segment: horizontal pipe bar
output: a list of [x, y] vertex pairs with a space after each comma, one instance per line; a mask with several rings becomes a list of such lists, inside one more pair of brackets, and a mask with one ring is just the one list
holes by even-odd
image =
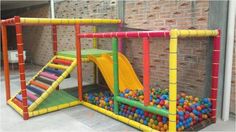
[[219, 34], [218, 30], [177, 30], [178, 37], [213, 37], [218, 35]]
[[65, 25], [82, 24], [117, 24], [121, 23], [121, 20], [119, 19], [61, 19], [57, 18], [53, 19], [47, 18], [21, 18], [20, 20], [22, 25], [27, 24], [54, 24], [58, 25], [57, 24]]
[[1, 20], [1, 24], [7, 25], [11, 24], [15, 24], [15, 18], [8, 18], [10, 19]]
[[150, 112], [156, 114], [163, 116], [168, 117], [168, 111], [166, 110], [161, 109], [151, 106], [144, 106], [144, 104], [140, 102], [132, 100], [131, 100], [117, 96], [117, 97], [114, 98], [119, 102], [135, 107], [142, 109], [142, 110]]
[[157, 130], [153, 129], [152, 128], [147, 126], [135, 121], [119, 115], [116, 115], [116, 114], [112, 112], [99, 107], [86, 102], [82, 102], [82, 106], [83, 105], [89, 108], [101, 113], [113, 118], [117, 120], [127, 124], [133, 127], [146, 132], [146, 131], [151, 132], [157, 132]]
[[169, 31], [165, 30], [167, 31], [139, 31], [123, 32], [114, 32], [98, 33], [83, 33], [79, 35], [79, 37], [84, 38], [110, 38], [114, 37], [123, 38], [133, 38], [150, 37], [168, 37], [170, 36]]

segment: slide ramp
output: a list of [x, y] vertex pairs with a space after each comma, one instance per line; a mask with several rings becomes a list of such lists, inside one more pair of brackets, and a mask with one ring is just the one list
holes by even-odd
[[[128, 88], [132, 90], [139, 90], [143, 89], [143, 87], [137, 76], [134, 71], [132, 67], [132, 66], [128, 60], [123, 54], [119, 53], [118, 55], [119, 71], [119, 90], [123, 92], [126, 88]], [[112, 56], [104, 54], [98, 57], [92, 56], [88, 56], [89, 60], [94, 62], [97, 65], [101, 72], [110, 90], [114, 93], [114, 86], [113, 67], [113, 63]]]

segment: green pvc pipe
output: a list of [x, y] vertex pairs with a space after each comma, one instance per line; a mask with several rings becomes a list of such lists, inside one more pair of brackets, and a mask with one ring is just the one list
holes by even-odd
[[140, 102], [132, 100], [127, 99], [122, 97], [116, 96], [115, 95], [115, 100], [122, 103], [135, 107], [142, 109], [142, 110], [150, 112], [156, 114], [163, 116], [168, 117], [168, 113], [170, 113], [166, 110], [157, 108], [153, 106], [144, 106], [144, 104]]
[[[119, 80], [118, 69], [118, 39], [116, 38], [112, 38], [112, 46], [113, 62], [113, 68], [114, 84], [114, 97], [116, 97], [118, 97], [119, 91], [119, 83], [117, 82], [119, 82], [118, 78]], [[114, 99], [114, 111], [117, 115], [119, 110], [118, 102], [115, 98]]]

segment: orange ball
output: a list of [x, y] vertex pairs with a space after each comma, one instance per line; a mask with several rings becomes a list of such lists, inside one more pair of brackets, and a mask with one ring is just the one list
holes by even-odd
[[160, 122], [158, 124], [159, 127], [162, 127], [164, 125], [162, 124], [164, 123]]

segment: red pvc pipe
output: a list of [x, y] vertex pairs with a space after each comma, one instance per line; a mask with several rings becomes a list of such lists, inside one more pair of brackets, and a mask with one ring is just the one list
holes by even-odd
[[77, 65], [77, 70], [78, 86], [78, 97], [80, 100], [81, 101], [83, 100], [82, 95], [82, 68], [81, 53], [81, 44], [79, 35], [80, 33], [80, 25], [78, 24], [75, 25], [75, 29], [76, 35], [75, 34], [76, 38], [76, 49]]
[[70, 66], [72, 62], [68, 60], [59, 59], [55, 59], [54, 58], [53, 63], [66, 65], [69, 66]]
[[52, 25], [52, 31], [53, 45], [53, 54], [56, 55], [57, 53], [57, 29], [56, 25]]
[[8, 18], [10, 19], [1, 20], [1, 24], [8, 25], [14, 25], [15, 23], [15, 18]]
[[212, 63], [212, 82], [211, 93], [212, 109], [212, 119], [213, 119], [215, 123], [216, 121], [216, 114], [217, 100], [218, 86], [219, 70], [220, 51], [220, 41], [221, 39], [220, 34], [220, 30], [218, 30], [218, 35], [213, 38], [213, 46]]
[[169, 37], [170, 35], [169, 31], [133, 31], [131, 32], [114, 32], [98, 33], [84, 33], [79, 35], [79, 37], [84, 38], [111, 38], [115, 37], [122, 38], [135, 38], [152, 37]]
[[4, 71], [5, 81], [6, 97], [6, 103], [10, 98], [10, 83], [9, 68], [8, 53], [7, 34], [7, 30], [5, 25], [3, 23], [1, 27], [2, 27], [1, 31], [2, 29], [2, 51], [3, 55]]
[[20, 22], [20, 17], [18, 16], [13, 17], [15, 18], [16, 32], [17, 47], [18, 53], [18, 63], [19, 67], [20, 81], [22, 97], [23, 109], [23, 116], [24, 120], [30, 119], [29, 118], [28, 110], [27, 99], [26, 85], [25, 74], [24, 62], [23, 49], [23, 43], [22, 30], [22, 26]]
[[145, 106], [149, 105], [150, 101], [150, 92], [149, 83], [150, 79], [149, 81], [150, 74], [149, 71], [150, 73], [150, 64], [149, 49], [150, 49], [149, 44], [150, 46], [149, 41], [147, 37], [144, 37], [143, 40], [143, 69], [144, 67], [143, 72], [143, 76], [144, 92], [144, 104]]

